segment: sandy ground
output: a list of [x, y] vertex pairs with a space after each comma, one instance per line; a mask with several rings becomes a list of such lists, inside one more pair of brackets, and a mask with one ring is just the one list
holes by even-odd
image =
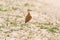
[[[0, 0], [0, 40], [60, 40], [60, 14], [59, 16], [60, 12], [60, 3], [59, 5], [60, 1], [60, 0]], [[25, 17], [27, 14], [27, 9], [30, 9], [31, 10], [30, 13], [32, 17], [32, 19], [27, 23], [25, 23]]]

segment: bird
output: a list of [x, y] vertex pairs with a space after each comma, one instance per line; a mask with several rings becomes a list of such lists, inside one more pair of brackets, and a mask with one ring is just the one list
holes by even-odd
[[31, 13], [30, 15], [30, 10], [28, 9], [27, 11], [28, 13], [25, 18], [25, 23], [29, 22], [32, 18]]

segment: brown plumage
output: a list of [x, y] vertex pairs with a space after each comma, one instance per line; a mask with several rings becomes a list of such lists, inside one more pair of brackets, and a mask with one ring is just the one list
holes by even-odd
[[31, 20], [32, 16], [31, 17], [30, 13], [28, 9], [28, 13], [26, 17], [25, 18], [25, 23], [26, 23]]

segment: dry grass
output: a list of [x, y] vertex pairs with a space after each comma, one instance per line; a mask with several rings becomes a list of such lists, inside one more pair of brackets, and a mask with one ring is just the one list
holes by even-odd
[[[58, 19], [56, 19], [55, 14], [54, 13], [55, 13], [54, 9], [55, 7], [53, 9], [53, 6], [49, 7], [51, 6], [49, 6], [50, 4], [43, 5], [46, 3], [43, 3], [38, 0], [31, 0], [33, 1], [29, 0], [31, 1], [25, 0], [18, 0], [20, 1], [16, 0], [5, 0], [7, 1], [4, 0], [2, 1], [0, 1], [1, 2], [0, 5], [0, 40], [60, 40], [60, 27]], [[25, 23], [25, 16], [27, 13], [27, 9], [31, 9], [31, 13], [30, 11], [32, 18], [28, 23]], [[51, 12], [45, 11], [44, 10], [46, 7], [46, 10], [52, 11], [49, 9], [52, 9], [53, 10], [53, 15]]]

